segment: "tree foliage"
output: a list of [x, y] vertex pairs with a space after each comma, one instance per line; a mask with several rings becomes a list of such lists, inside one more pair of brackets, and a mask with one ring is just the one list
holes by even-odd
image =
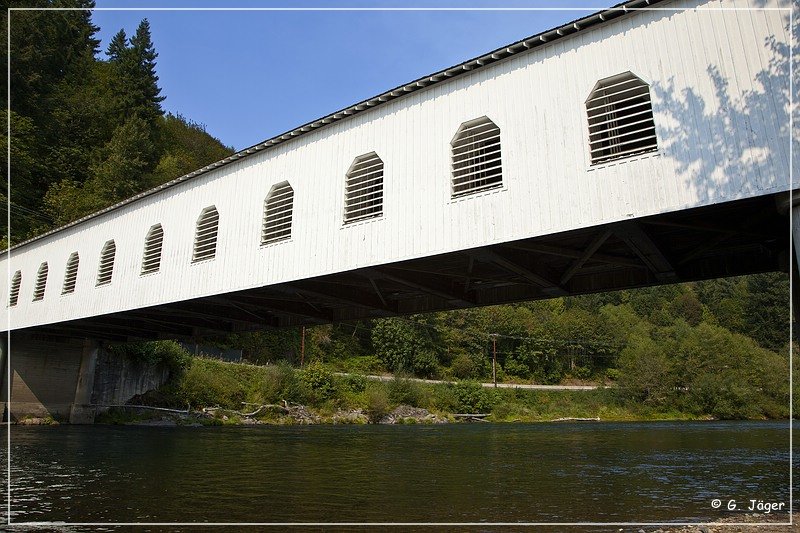
[[[105, 59], [98, 57], [97, 27], [92, 23], [90, 11], [13, 11], [11, 29], [11, 189], [1, 191], [11, 202], [12, 217], [11, 244], [72, 221], [227, 156], [233, 151], [206, 133], [203, 127], [177, 115], [164, 115], [161, 105], [164, 99], [158, 84], [156, 48], [152, 40], [149, 22], [143, 19], [130, 39], [122, 30], [113, 37], [105, 52]], [[28, 3], [33, 7], [54, 7], [87, 8], [95, 6], [91, 0], [37, 0]], [[1, 134], [6, 135], [7, 117], [3, 114]], [[5, 167], [7, 154], [4, 150], [0, 163]], [[4, 18], [1, 31], [8, 29]]]
[[425, 377], [431, 377], [435, 374], [438, 363], [430, 337], [426, 335], [421, 335], [412, 322], [399, 319], [387, 319], [377, 322], [372, 329], [372, 343], [376, 354], [384, 363], [388, 369], [394, 372], [408, 372]]
[[[492, 356], [496, 349], [498, 377], [540, 384], [603, 382], [612, 386], [619, 399], [662, 412], [674, 410], [693, 415], [723, 418], [753, 418], [786, 416], [788, 401], [788, 323], [787, 318], [788, 279], [783, 273], [758, 275], [590, 295], [354, 323], [311, 327], [306, 329], [306, 360], [321, 361], [350, 372], [380, 372], [376, 360], [388, 371], [425, 377], [435, 376], [459, 380], [492, 380]], [[265, 350], [256, 360], [280, 360], [287, 351], [296, 354], [300, 344], [297, 329], [238, 335], [231, 343], [245, 348], [245, 355]], [[436, 400], [448, 409], [485, 408], [490, 398], [471, 385], [462, 385]]]

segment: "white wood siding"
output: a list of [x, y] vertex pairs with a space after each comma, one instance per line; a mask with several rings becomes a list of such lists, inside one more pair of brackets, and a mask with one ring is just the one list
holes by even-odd
[[[677, 11], [642, 11], [435, 85], [312, 132], [19, 248], [3, 258], [0, 303], [7, 305], [11, 275], [20, 268], [23, 278], [18, 305], [10, 309], [12, 329], [62, 321], [311, 277], [367, 266], [524, 238], [789, 189], [788, 116], [788, 81], [774, 75], [764, 87], [756, 78], [777, 58], [766, 43], [770, 37], [787, 44], [789, 10], [694, 10], [690, 8], [756, 7], [756, 1], [686, 1], [659, 4]], [[597, 80], [629, 70], [650, 84], [660, 145], [658, 152], [590, 167], [585, 101]], [[501, 129], [503, 188], [451, 200], [450, 142], [461, 123], [483, 116], [490, 118]], [[345, 174], [355, 157], [375, 151], [384, 163], [384, 211], [382, 217], [343, 225]], [[287, 180], [295, 190], [292, 239], [260, 246], [264, 199], [273, 185]], [[220, 217], [216, 258], [195, 264], [191, 262], [196, 220], [203, 208], [215, 204]], [[161, 268], [156, 274], [140, 275], [145, 233], [156, 223], [163, 224], [164, 236]], [[95, 287], [101, 247], [112, 238], [117, 248], [113, 279], [109, 285]], [[75, 293], [60, 295], [68, 256], [76, 250], [81, 255]], [[46, 260], [50, 268], [44, 300], [32, 302], [36, 270]], [[720, 104], [710, 74], [714, 67], [727, 86], [730, 103]], [[747, 92], [752, 90], [765, 105], [745, 109]], [[689, 90], [703, 105], [695, 105], [686, 97]]]

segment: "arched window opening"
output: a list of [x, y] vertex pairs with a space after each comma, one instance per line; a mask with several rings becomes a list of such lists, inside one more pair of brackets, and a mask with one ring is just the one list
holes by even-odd
[[370, 218], [382, 216], [383, 204], [383, 189], [384, 163], [374, 151], [356, 158], [347, 172], [346, 177], [344, 224]]
[[66, 266], [64, 281], [62, 291], [62, 295], [73, 293], [75, 291], [79, 262], [79, 256], [78, 252], [73, 252], [69, 257]]
[[451, 191], [452, 197], [456, 197], [476, 193], [484, 190], [502, 186], [502, 165], [500, 131], [499, 127], [485, 116], [462, 124], [451, 142], [452, 156], [452, 180]]
[[20, 291], [22, 278], [21, 271], [17, 270], [14, 274], [11, 281], [9, 295], [9, 307], [15, 306], [17, 305]]
[[109, 284], [112, 280], [116, 248], [114, 240], [109, 240], [104, 245], [101, 251], [100, 260], [96, 285], [99, 286]]
[[293, 207], [293, 199], [294, 193], [292, 188], [288, 182], [283, 182], [272, 187], [264, 202], [264, 215], [262, 227], [261, 244], [267, 244], [291, 238]]
[[590, 94], [586, 104], [589, 129], [589, 146], [592, 164], [597, 164], [657, 149], [657, 141], [649, 85], [629, 71], [599, 81]]
[[33, 301], [39, 301], [43, 299], [45, 294], [46, 285], [49, 268], [47, 262], [43, 262], [38, 269], [36, 281], [34, 286]]
[[160, 268], [160, 264], [161, 260], [164, 232], [161, 224], [155, 224], [149, 230], [146, 236], [145, 241], [143, 254], [141, 274], [146, 274], [158, 272]]
[[216, 253], [219, 221], [219, 215], [215, 206], [211, 206], [203, 209], [197, 221], [192, 261], [197, 262], [214, 258]]

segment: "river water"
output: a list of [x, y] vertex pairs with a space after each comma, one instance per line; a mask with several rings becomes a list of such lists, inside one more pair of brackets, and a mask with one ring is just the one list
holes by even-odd
[[[731, 514], [724, 509], [730, 499], [747, 508], [750, 499], [789, 504], [789, 441], [788, 422], [664, 422], [656, 423], [457, 424], [437, 426], [262, 426], [179, 428], [119, 426], [12, 427], [12, 521], [121, 522], [477, 522], [652, 522], [713, 520]], [[722, 511], [711, 508], [714, 498], [723, 500]]]

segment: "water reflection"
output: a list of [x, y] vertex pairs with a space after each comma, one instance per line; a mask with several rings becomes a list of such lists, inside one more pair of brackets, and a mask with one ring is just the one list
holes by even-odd
[[209, 521], [214, 522], [329, 521], [493, 521], [708, 521], [728, 514], [709, 505], [712, 498], [747, 500], [751, 498], [788, 502], [788, 423], [710, 423], [582, 424], [399, 426], [176, 428], [132, 427], [13, 427], [12, 432], [12, 500], [14, 521], [137, 522]]

